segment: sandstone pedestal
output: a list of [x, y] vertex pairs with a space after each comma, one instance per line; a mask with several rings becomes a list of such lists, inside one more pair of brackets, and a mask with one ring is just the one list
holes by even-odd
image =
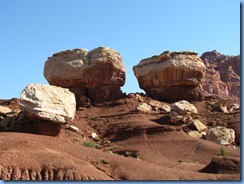
[[100, 47], [95, 49], [94, 49], [89, 52], [84, 49], [76, 49], [63, 51], [55, 54], [46, 61], [44, 69], [44, 76], [50, 84], [54, 85], [68, 88], [75, 94], [77, 102], [77, 106], [83, 103], [85, 97], [89, 98], [92, 103], [98, 103], [106, 101], [109, 101], [121, 98], [123, 96], [120, 87], [124, 85], [125, 81], [125, 68], [121, 57], [119, 53], [114, 50], [107, 47]]
[[156, 99], [164, 101], [173, 102], [180, 100], [196, 100], [201, 98], [201, 93], [199, 88], [203, 75], [205, 71], [205, 66], [201, 59], [197, 55], [197, 53], [193, 52], [172, 52], [166, 51], [159, 55], [144, 59], [137, 65], [133, 67], [134, 73], [137, 78], [140, 88], [144, 90], [147, 94]]

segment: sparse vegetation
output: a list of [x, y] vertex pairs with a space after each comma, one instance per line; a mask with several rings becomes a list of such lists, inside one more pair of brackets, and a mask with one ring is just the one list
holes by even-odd
[[93, 121], [98, 121], [100, 118], [97, 116], [91, 116], [89, 119]]
[[103, 158], [100, 158], [99, 162], [100, 160], [100, 163], [105, 164], [109, 164], [109, 161]]
[[219, 154], [218, 152], [217, 156], [221, 156], [224, 157], [228, 156], [228, 155], [224, 148], [221, 148]]
[[78, 143], [80, 141], [77, 139], [73, 139], [72, 142], [74, 143]]
[[99, 149], [100, 147], [96, 142], [91, 140], [88, 140], [84, 142], [83, 143], [84, 146], [94, 148]]

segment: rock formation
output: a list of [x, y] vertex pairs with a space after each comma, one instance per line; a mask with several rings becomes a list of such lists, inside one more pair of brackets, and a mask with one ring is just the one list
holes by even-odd
[[240, 55], [236, 56], [231, 56], [223, 55], [218, 52], [215, 50], [210, 52], [206, 52], [200, 57], [206, 66], [206, 71], [204, 75], [204, 77], [200, 86], [205, 95], [212, 95], [217, 96], [221, 98], [235, 98], [239, 99], [240, 97]]
[[186, 122], [191, 122], [192, 118], [192, 115], [197, 114], [198, 112], [195, 106], [187, 101], [183, 100], [176, 102], [172, 104], [171, 110], [169, 115], [171, 122], [172, 123], [176, 123], [181, 121], [185, 123]]
[[30, 84], [22, 91], [19, 104], [22, 111], [26, 112], [26, 113], [30, 118], [46, 120], [57, 123], [61, 123], [61, 124], [71, 120], [75, 117], [75, 110], [76, 104], [74, 94], [69, 91], [69, 90], [54, 86], [37, 84]]
[[55, 54], [46, 61], [44, 69], [44, 76], [51, 85], [59, 86], [64, 87], [69, 89], [76, 94], [76, 97], [78, 104], [84, 96], [88, 98], [93, 102], [99, 102], [108, 101], [120, 98], [123, 95], [120, 89], [120, 87], [124, 85], [125, 81], [125, 68], [121, 57], [119, 53], [114, 50], [107, 47], [99, 47], [89, 52], [84, 49], [76, 49], [63, 51]]
[[139, 85], [147, 94], [156, 99], [164, 101], [192, 100], [201, 98], [201, 94], [200, 92], [199, 85], [201, 82], [203, 75], [205, 71], [205, 66], [201, 59], [197, 55], [197, 53], [193, 52], [172, 52], [166, 51], [159, 55], [150, 58], [144, 59], [137, 65], [133, 67], [134, 73], [137, 78]]
[[219, 126], [218, 127], [210, 128], [207, 133], [205, 137], [205, 139], [216, 143], [219, 144], [224, 145], [228, 145], [235, 142], [235, 131], [232, 129], [227, 128]]

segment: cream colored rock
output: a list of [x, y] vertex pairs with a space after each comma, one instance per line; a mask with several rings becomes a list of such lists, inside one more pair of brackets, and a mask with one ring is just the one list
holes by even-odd
[[92, 138], [98, 140], [98, 135], [94, 132], [92, 132], [91, 135]]
[[205, 137], [206, 140], [214, 142], [218, 144], [224, 145], [228, 145], [235, 142], [235, 131], [233, 129], [229, 129], [224, 127], [219, 126], [219, 127], [210, 128], [207, 133]]
[[66, 125], [66, 128], [74, 132], [79, 133], [79, 128], [73, 125], [68, 125], [70, 124]]
[[70, 88], [94, 87], [103, 86], [123, 86], [125, 81], [125, 68], [121, 57], [119, 53], [114, 50], [107, 47], [99, 47], [89, 52], [85, 49], [76, 49], [63, 51], [55, 54], [46, 61], [44, 69], [44, 76], [51, 85], [53, 85]]
[[12, 112], [12, 110], [10, 108], [3, 106], [0, 105], [0, 115], [5, 115]]
[[159, 55], [144, 59], [137, 65], [133, 67], [134, 73], [139, 83], [140, 88], [146, 91], [146, 93], [155, 98], [161, 100], [178, 100], [194, 98], [200, 97], [196, 88], [197, 88], [201, 82], [204, 73], [206, 69], [205, 65], [195, 52], [172, 52], [166, 51]]
[[139, 104], [136, 108], [136, 110], [140, 112], [144, 112], [148, 113], [152, 111], [152, 107], [149, 105], [145, 103], [143, 103]]
[[37, 84], [29, 84], [21, 93], [19, 105], [21, 110], [27, 114], [30, 118], [34, 119], [38, 119], [51, 121], [57, 123], [63, 123], [67, 122], [71, 120], [75, 117], [76, 105], [75, 97], [73, 93], [66, 89], [59, 87], [47, 85]]
[[226, 105], [224, 104], [220, 104], [220, 108], [219, 106], [221, 112], [225, 113], [229, 113], [229, 112]]
[[194, 126], [197, 131], [201, 132], [207, 129], [207, 126], [202, 123], [202, 122], [197, 119], [193, 119], [192, 124]]
[[171, 110], [174, 111], [175, 111], [183, 115], [192, 114], [197, 114], [198, 112], [196, 107], [192, 104], [185, 100], [181, 100], [181, 101], [176, 102], [172, 104]]
[[176, 123], [180, 121], [187, 122], [191, 121], [192, 119], [192, 115], [197, 114], [198, 112], [195, 106], [187, 101], [183, 100], [176, 102], [172, 104], [171, 110], [169, 116], [172, 123]]
[[230, 106], [229, 112], [234, 112], [232, 111], [240, 110], [240, 105], [236, 103], [232, 104], [231, 108]]
[[164, 104], [159, 108], [161, 109], [167, 113], [169, 113], [171, 111], [171, 107], [165, 104]]
[[189, 136], [200, 139], [201, 138], [203, 138], [206, 134], [206, 132], [193, 131], [189, 131], [188, 134]]

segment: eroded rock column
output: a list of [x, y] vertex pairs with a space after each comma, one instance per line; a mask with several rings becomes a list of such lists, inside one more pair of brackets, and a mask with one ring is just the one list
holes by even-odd
[[205, 66], [201, 59], [197, 55], [197, 53], [193, 52], [172, 52], [166, 51], [162, 53], [162, 54], [141, 60], [139, 64], [133, 67], [134, 73], [138, 81], [140, 88], [144, 90], [147, 94], [156, 99], [164, 101], [173, 102], [181, 100], [195, 100], [201, 98], [201, 91], [199, 87], [205, 71]]
[[84, 49], [76, 49], [63, 51], [55, 54], [46, 61], [44, 69], [44, 76], [51, 85], [59, 86], [68, 88], [75, 94], [78, 106], [84, 101], [86, 97], [93, 103], [98, 103], [118, 99], [124, 97], [120, 87], [124, 85], [125, 81], [125, 73], [126, 71], [121, 57], [119, 53], [112, 49], [107, 47], [99, 47], [89, 52]]

